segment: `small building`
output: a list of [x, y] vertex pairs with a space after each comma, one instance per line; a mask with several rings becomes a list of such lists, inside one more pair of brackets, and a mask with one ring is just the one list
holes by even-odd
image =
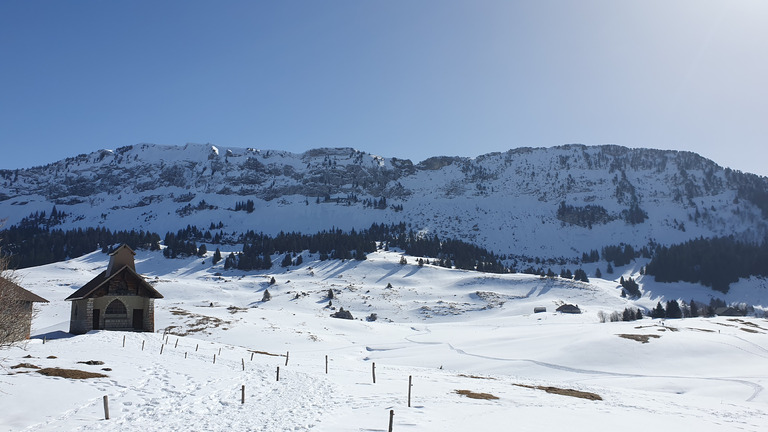
[[84, 334], [91, 330], [139, 331], [154, 332], [154, 300], [164, 297], [136, 272], [134, 259], [135, 253], [128, 245], [122, 245], [110, 254], [110, 259], [107, 269], [65, 299], [72, 302], [70, 325], [70, 334]]
[[741, 316], [745, 316], [745, 314], [740, 310], [736, 308], [732, 307], [720, 307], [715, 309], [715, 314], [718, 316], [729, 316], [734, 317]]
[[575, 314], [579, 314], [582, 312], [581, 311], [577, 305], [565, 304], [563, 304], [556, 309], [557, 312]]
[[545, 313], [547, 310], [547, 308], [545, 307], [535, 307], [534, 309], [534, 313]]
[[0, 276], [0, 345], [30, 338], [31, 334], [31, 322], [33, 314], [33, 303], [42, 302], [47, 303], [47, 300], [21, 287], [12, 281]]

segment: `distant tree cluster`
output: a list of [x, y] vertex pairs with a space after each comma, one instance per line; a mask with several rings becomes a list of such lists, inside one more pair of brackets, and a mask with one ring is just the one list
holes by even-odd
[[[559, 277], [563, 279], [568, 279], [580, 281], [585, 282], [589, 282], [586, 272], [582, 269], [578, 269], [572, 273], [570, 269], [562, 268]], [[554, 278], [556, 275], [551, 268], [545, 272], [541, 269], [535, 269], [530, 266], [522, 271], [523, 274], [529, 274], [538, 275], [543, 277], [547, 277]]]
[[[105, 250], [111, 245], [124, 243], [136, 250], [141, 249], [160, 250], [160, 238], [158, 234], [144, 231], [114, 231], [104, 228], [81, 228], [64, 231], [60, 229], [49, 229], [48, 225], [40, 223], [41, 218], [45, 218], [44, 214], [39, 213], [23, 219], [20, 223], [0, 232], [0, 246], [10, 257], [9, 268], [24, 268], [42, 265], [78, 257], [99, 249]], [[55, 214], [61, 215], [60, 211]]]
[[622, 220], [623, 218], [628, 224], [635, 225], [643, 223], [648, 217], [648, 214], [643, 210], [642, 210], [636, 202], [633, 202], [628, 209], [621, 211]]
[[602, 311], [598, 311], [598, 318], [601, 323], [609, 322], [613, 322], [626, 321], [624, 322], [639, 320], [643, 318], [643, 314], [641, 309], [637, 309], [625, 308], [623, 312], [621, 313], [615, 311], [609, 314]]
[[666, 307], [659, 301], [654, 309], [652, 309], [650, 314], [652, 318], [668, 318], [672, 319], [683, 318], [683, 310], [677, 300], [670, 300], [666, 302]]
[[602, 247], [602, 258], [617, 267], [623, 266], [628, 264], [638, 256], [632, 246], [627, 244], [621, 244], [619, 245]]
[[619, 282], [623, 289], [622, 292], [622, 296], [628, 296], [631, 298], [638, 298], [642, 296], [642, 294], [636, 281], [631, 277], [630, 277], [625, 280], [622, 275]]
[[598, 251], [599, 250], [592, 250], [588, 253], [586, 252], [582, 253], [582, 263], [591, 263], [598, 262], [600, 259], [600, 255]]
[[171, 233], [167, 233], [163, 242], [166, 247], [163, 250], [163, 255], [167, 258], [173, 258], [195, 256], [204, 256], [207, 252], [207, 248], [205, 244], [201, 244], [199, 248], [197, 246], [194, 241], [189, 241], [179, 240], [175, 234]]
[[255, 205], [254, 201], [249, 199], [249, 200], [243, 202], [237, 201], [234, 210], [237, 211], [245, 211], [248, 213], [252, 213], [255, 209]]
[[703, 284], [723, 293], [727, 293], [730, 287], [730, 283], [737, 282], [739, 278], [753, 276], [768, 276], [768, 241], [764, 241], [761, 245], [750, 244], [737, 241], [731, 237], [721, 237], [710, 239], [699, 238], [679, 245], [658, 247], [652, 259], [646, 267], [646, 273], [654, 276], [658, 282], [677, 282], [682, 281]]
[[558, 219], [566, 223], [591, 229], [593, 225], [604, 224], [614, 220], [604, 207], [592, 204], [581, 207], [572, 206], [562, 201], [559, 206], [556, 215]]

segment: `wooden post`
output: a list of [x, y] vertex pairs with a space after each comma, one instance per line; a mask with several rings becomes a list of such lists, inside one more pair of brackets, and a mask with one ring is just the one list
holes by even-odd
[[328, 355], [325, 355], [325, 373], [328, 374]]
[[174, 348], [177, 348], [179, 339], [177, 337], [177, 340], [176, 340]]
[[286, 355], [285, 366], [289, 365], [288, 364], [289, 357], [289, 353], [287, 350]]
[[198, 350], [199, 344], [196, 344], [196, 351], [195, 349], [196, 353]]
[[44, 336], [43, 340], [43, 344], [47, 343], [46, 342], [47, 336]]
[[390, 414], [389, 423], [388, 432], [392, 432], [393, 430], [393, 424], [394, 410], [390, 410]]
[[244, 372], [245, 368], [244, 359], [242, 358], [241, 357], [242, 365], [242, 369]]
[[251, 352], [250, 361], [254, 360], [253, 359], [254, 354], [255, 353]]
[[372, 375], [374, 385], [376, 383], [375, 366], [375, 362], [373, 362], [372, 365]]
[[219, 348], [218, 353], [220, 356], [221, 352], [221, 348]]
[[125, 335], [123, 337], [122, 346], [124, 349], [125, 345], [126, 337]]
[[145, 342], [143, 339], [142, 344], [142, 352], [144, 350], [144, 346]]
[[213, 364], [215, 364], [216, 360], [216, 354], [214, 354], [213, 357]]
[[162, 345], [161, 346], [160, 354], [164, 353], [163, 352], [164, 344]]
[[280, 371], [279, 365], [278, 367], [277, 365], [276, 381], [279, 381]]
[[103, 403], [105, 416], [105, 420], [109, 420], [110, 416], [109, 416], [108, 397], [109, 396], [105, 395], [103, 397]]
[[412, 380], [412, 376], [409, 376], [408, 396], [408, 406], [410, 409], [411, 405], [411, 396]]
[[185, 360], [187, 357], [187, 352], [185, 352]]
[[242, 385], [241, 390], [241, 403], [244, 404], [245, 402], [245, 385]]

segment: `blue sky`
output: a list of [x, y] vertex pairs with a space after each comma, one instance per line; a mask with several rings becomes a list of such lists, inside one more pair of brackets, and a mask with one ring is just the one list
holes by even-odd
[[604, 144], [694, 151], [729, 167], [768, 176], [768, 2], [763, 0], [579, 1], [428, 1], [35, 1], [5, 0], [0, 5], [0, 168], [23, 168], [101, 149], [147, 142], [161, 144], [210, 143], [222, 147], [250, 147], [301, 152], [310, 148], [346, 146], [381, 155], [421, 160], [432, 155], [472, 156], [524, 146], [546, 147], [570, 143]]

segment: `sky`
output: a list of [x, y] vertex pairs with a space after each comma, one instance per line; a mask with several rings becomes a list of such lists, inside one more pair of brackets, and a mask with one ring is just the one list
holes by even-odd
[[723, 166], [768, 176], [768, 5], [765, 0], [677, 0], [619, 1], [612, 0], [460, 1], [449, 0], [389, 1], [79, 1], [75, 2], [6, 0], [0, 3], [0, 170], [41, 165], [83, 153], [141, 143], [172, 145], [207, 142], [220, 147], [248, 147], [299, 152], [318, 147], [350, 147], [386, 157], [408, 158], [416, 162], [435, 155], [475, 156], [520, 147], [546, 147], [574, 143], [695, 151]]

